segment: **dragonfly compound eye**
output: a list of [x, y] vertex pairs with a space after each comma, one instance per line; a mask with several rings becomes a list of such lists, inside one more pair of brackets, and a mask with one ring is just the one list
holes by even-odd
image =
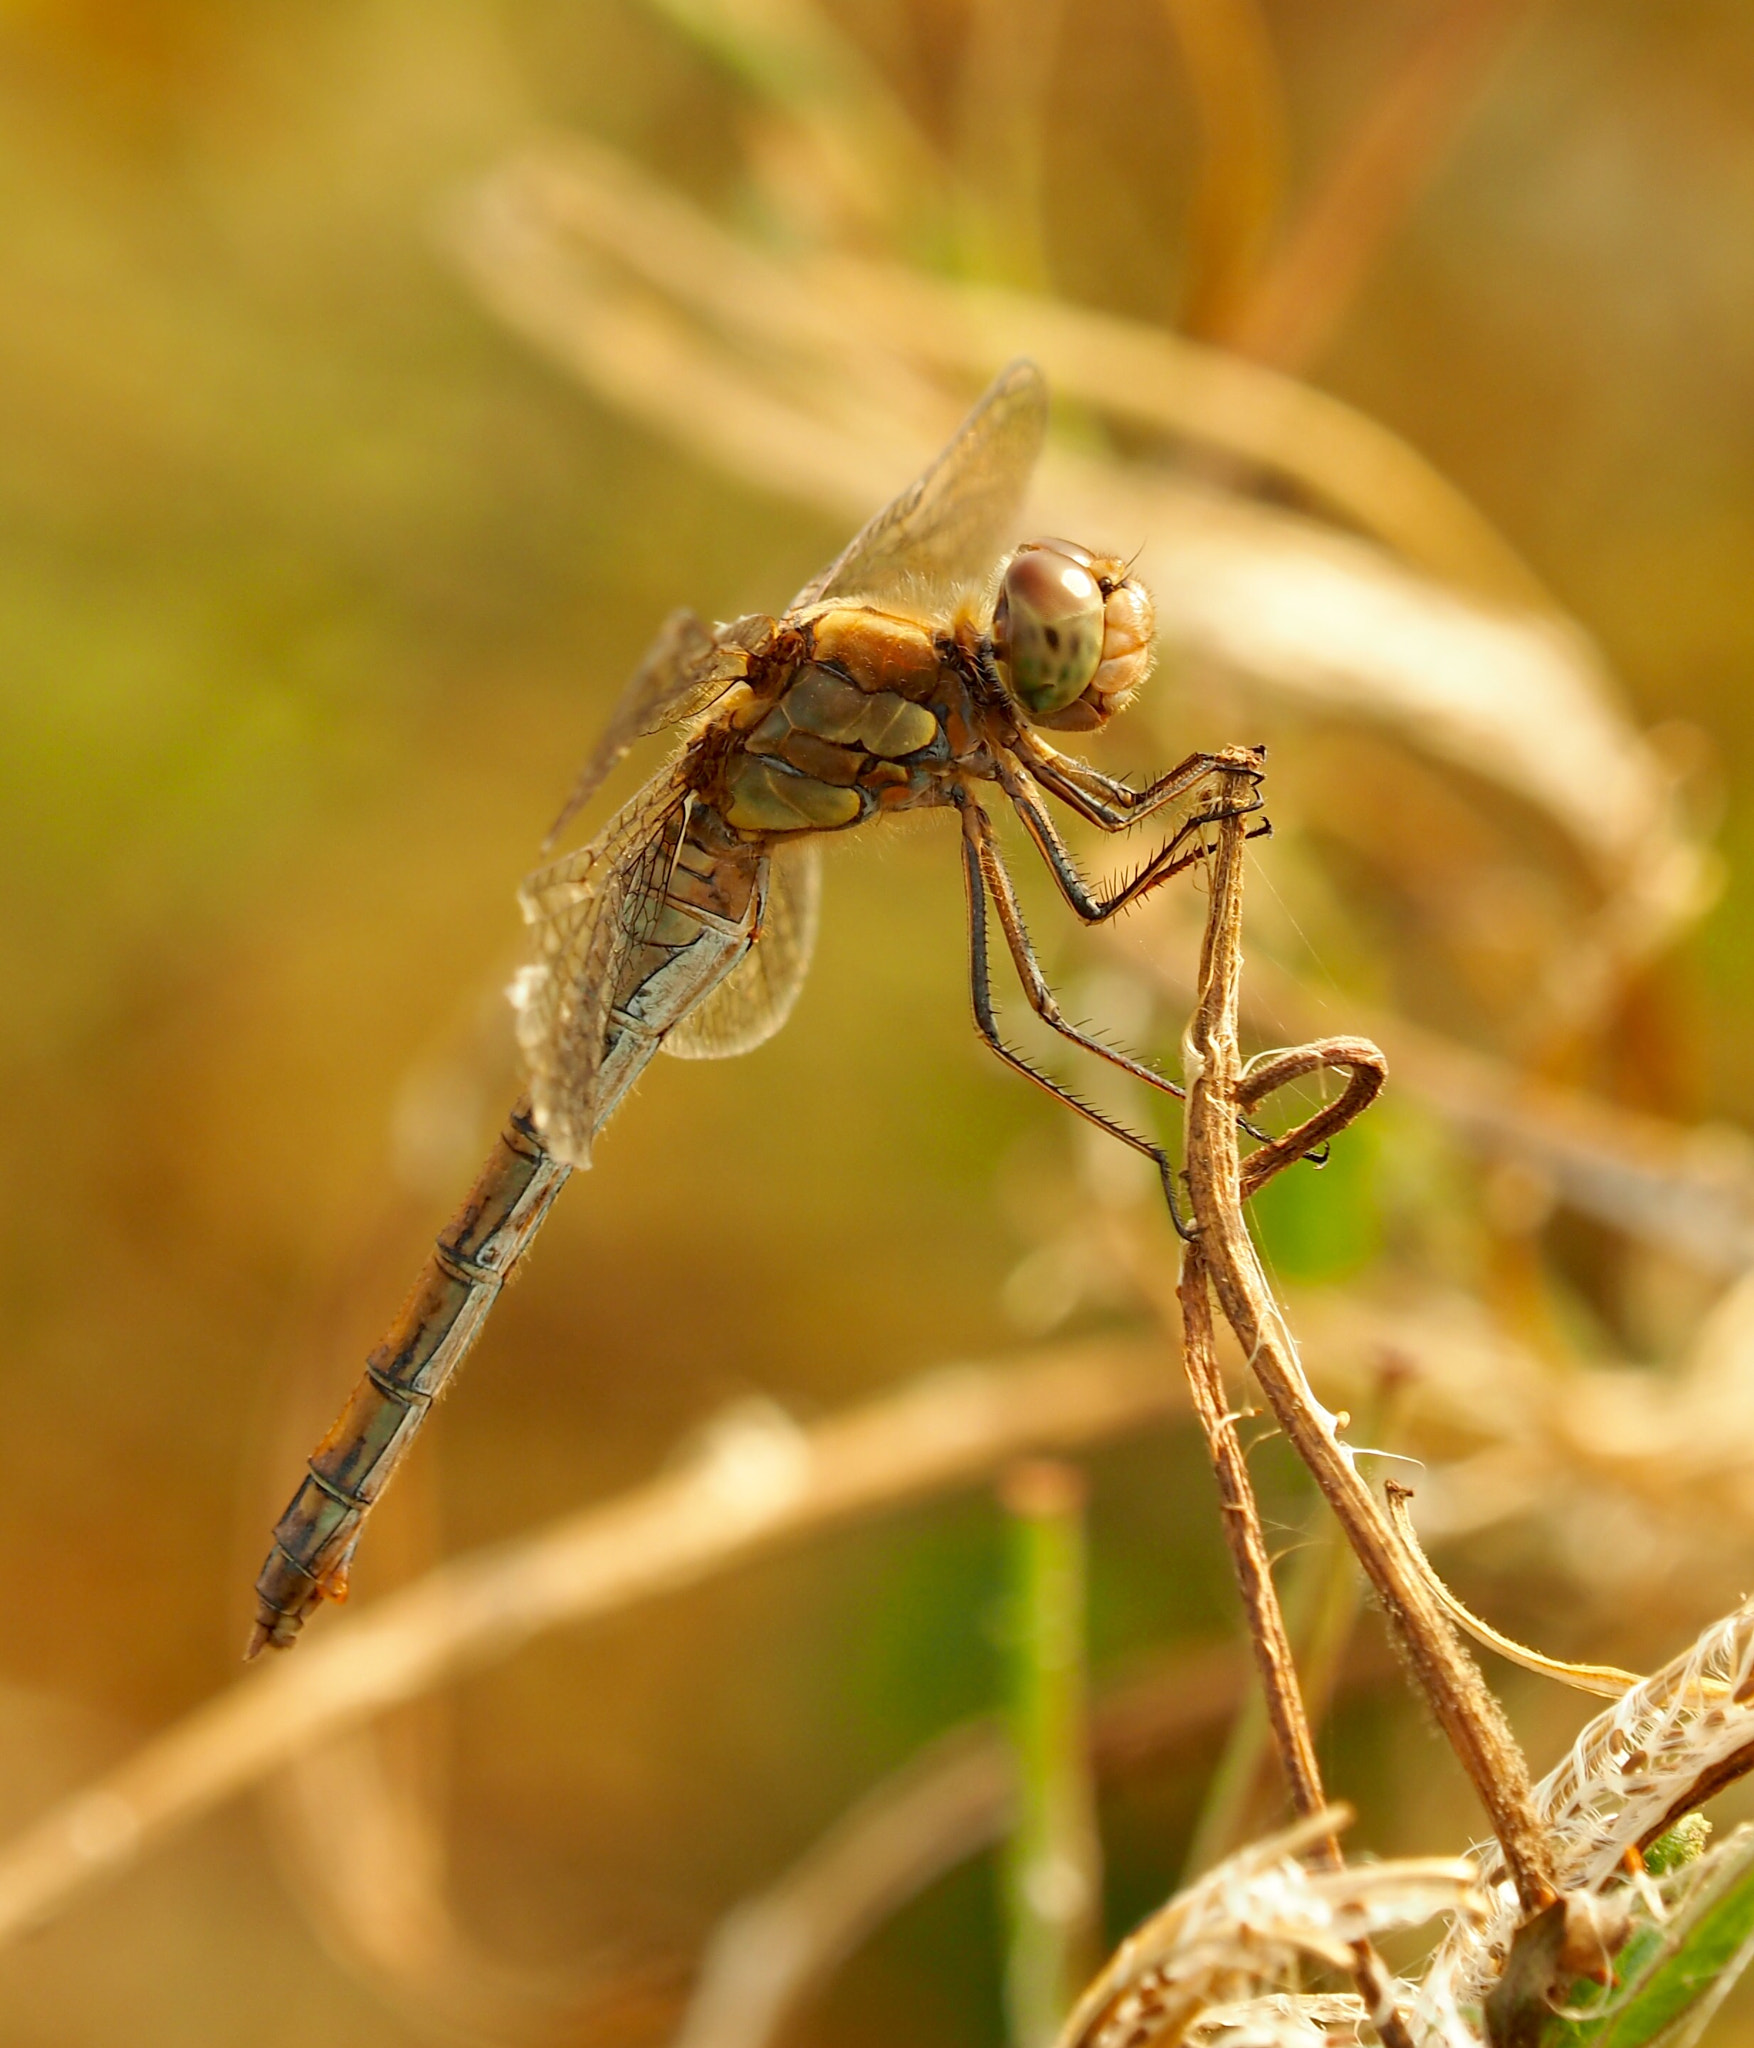
[[1025, 711], [1037, 719], [1049, 718], [1073, 705], [1091, 684], [1103, 659], [1105, 594], [1086, 552], [1063, 542], [1031, 542], [1017, 552], [1005, 571], [994, 614], [994, 650], [1011, 691]]

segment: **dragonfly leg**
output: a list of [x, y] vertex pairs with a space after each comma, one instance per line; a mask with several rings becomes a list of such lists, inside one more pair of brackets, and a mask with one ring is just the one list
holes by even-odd
[[[1204, 807], [1185, 822], [1136, 874], [1107, 894], [1094, 889], [1081, 873], [1051, 816], [1033, 793], [1026, 778], [1005, 762], [1000, 763], [1001, 783], [1037, 849], [1041, 853], [1069, 906], [1087, 924], [1107, 921], [1207, 855], [1202, 835], [1207, 827], [1234, 815], [1246, 815], [1263, 808], [1258, 794], [1240, 807]], [[1250, 837], [1269, 829], [1265, 821]]]
[[1175, 1190], [1176, 1164], [1166, 1150], [1085, 1101], [1031, 1063], [1002, 1039], [993, 1005], [987, 911], [990, 894], [1031, 1007], [1050, 1026], [1076, 1044], [1154, 1086], [1179, 1096], [1184, 1091], [1165, 1077], [1066, 1022], [1036, 960], [993, 838], [991, 822], [980, 805], [964, 793], [957, 798], [962, 820], [964, 869], [969, 931], [971, 995], [976, 1028], [988, 1047], [1007, 1065], [1093, 1125], [1151, 1160], [1157, 1168], [1173, 1225], [1183, 1239], [1192, 1238], [1193, 1228], [1183, 1217]]
[[[1036, 798], [1026, 779], [1001, 761], [1001, 783], [1070, 907], [1085, 923], [1100, 924], [1136, 902], [1174, 876], [1204, 859], [1208, 851], [1201, 837], [1206, 827], [1236, 812], [1207, 808], [1186, 821], [1136, 875], [1106, 897], [1093, 889], [1082, 874], [1046, 808]], [[1179, 1096], [1182, 1088], [1101, 1048], [1093, 1048]], [[987, 842], [1011, 904], [1011, 917], [1016, 918], [1015, 896], [989, 829]], [[1244, 1115], [1237, 1116], [1238, 1127], [1257, 1141], [1267, 1142], [1271, 1135]], [[1261, 808], [1259, 796], [1240, 808], [1243, 815]], [[1271, 830], [1265, 819], [1249, 836], [1262, 836]], [[1028, 973], [1018, 955], [1019, 972], [1027, 984]], [[995, 905], [1003, 901], [995, 885]], [[1190, 838], [1196, 843], [1184, 852]]]
[[1265, 748], [1232, 749], [1222, 753], [1197, 752], [1139, 789], [1059, 752], [1033, 733], [1024, 733], [1017, 743], [1018, 751], [1037, 780], [1077, 814], [1104, 831], [1124, 831], [1190, 791], [1209, 775], [1224, 769], [1242, 769], [1260, 779]]

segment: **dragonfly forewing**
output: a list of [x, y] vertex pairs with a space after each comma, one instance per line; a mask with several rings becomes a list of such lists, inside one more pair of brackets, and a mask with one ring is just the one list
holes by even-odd
[[1033, 361], [1017, 360], [1003, 370], [939, 456], [917, 480], [868, 521], [847, 547], [793, 599], [793, 610], [835, 596], [880, 602], [901, 601], [924, 617], [947, 614], [989, 578], [1005, 548], [1015, 541], [1031, 475], [1045, 439], [1049, 408], [1045, 378]]

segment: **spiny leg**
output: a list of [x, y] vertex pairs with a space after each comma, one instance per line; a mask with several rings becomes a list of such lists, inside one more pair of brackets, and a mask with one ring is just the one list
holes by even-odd
[[1198, 752], [1138, 789], [1057, 751], [1037, 734], [1025, 731], [1015, 742], [1019, 754], [1042, 785], [1087, 821], [1109, 832], [1124, 831], [1190, 791], [1209, 775], [1221, 769], [1246, 766], [1257, 772], [1265, 748], [1231, 749], [1221, 753]]
[[[1208, 848], [1198, 842], [1190, 852], [1177, 853], [1186, 841], [1230, 813], [1203, 812], [1188, 820], [1131, 880], [1105, 897], [1092, 889], [1080, 871], [1050, 815], [1034, 795], [1025, 777], [1001, 757], [999, 764], [1000, 782], [1070, 907], [1088, 924], [1104, 922], [1205, 857]], [[1269, 1142], [1271, 1134], [1240, 1114], [1237, 1127], [1260, 1142]], [[1185, 1091], [1155, 1075], [1155, 1083], [1179, 1095]], [[1249, 837], [1260, 836], [1271, 829], [1265, 820]], [[1242, 810], [1259, 810], [1259, 798]], [[1019, 960], [1019, 971], [1027, 983], [1027, 972]]]
[[[1048, 812], [1013, 765], [1001, 758], [999, 764], [1000, 783], [1053, 875], [1067, 903], [1086, 924], [1103, 923], [1204, 858], [1207, 848], [1197, 842], [1191, 851], [1181, 851], [1190, 839], [1197, 841], [1205, 828], [1234, 811], [1203, 811], [1188, 819], [1133, 877], [1106, 895], [1092, 888], [1078, 868]], [[1243, 808], [1244, 812], [1261, 809], [1259, 798]]]
[[1083, 1032], [1066, 1019], [1038, 961], [1024, 921], [1015, 888], [1005, 863], [989, 816], [972, 798], [965, 813], [967, 829], [975, 835], [983, 878], [1006, 939], [1021, 985], [1034, 1013], [1056, 1032], [1134, 1077], [1178, 1099], [1185, 1099], [1184, 1086], [1134, 1057]]
[[[1174, 1189], [1176, 1166], [1166, 1150], [1071, 1093], [1002, 1040], [993, 1008], [987, 922], [987, 897], [991, 887], [1026, 991], [1037, 1013], [1069, 1039], [1151, 1084], [1180, 1096], [1182, 1090], [1162, 1076], [1078, 1031], [1064, 1021], [1036, 963], [1001, 864], [994, 862], [999, 883], [991, 881], [985, 850], [991, 846], [991, 822], [973, 799], [958, 793], [963, 829], [963, 855], [969, 930], [971, 999], [977, 1030], [988, 1046], [1005, 1064], [1111, 1137], [1149, 1158], [1157, 1168], [1174, 1228], [1185, 1239], [1192, 1237], [1191, 1226], [1184, 1222]], [[1037, 1000], [1038, 990], [1047, 1007]]]

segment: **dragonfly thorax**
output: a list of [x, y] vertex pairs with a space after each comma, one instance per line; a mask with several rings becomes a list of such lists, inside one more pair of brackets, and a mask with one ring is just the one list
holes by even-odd
[[1150, 667], [1154, 616], [1148, 592], [1129, 577], [1124, 564], [1060, 539], [1028, 542], [1013, 555], [1002, 577], [991, 629], [995, 667], [1012, 697], [1029, 722], [1055, 730], [1095, 730], [1126, 703], [1145, 679]]

